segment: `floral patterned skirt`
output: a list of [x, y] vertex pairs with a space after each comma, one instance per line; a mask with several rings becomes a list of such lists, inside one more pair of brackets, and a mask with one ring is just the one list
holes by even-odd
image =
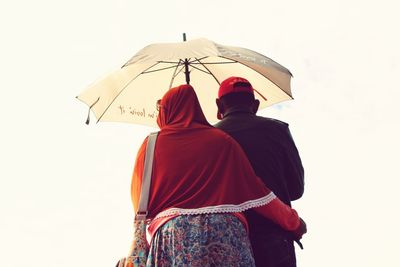
[[158, 229], [152, 241], [147, 261], [147, 266], [240, 266], [244, 266], [248, 267], [255, 266], [254, 260], [248, 235], [243, 225], [238, 218], [233, 215], [229, 214], [216, 214], [184, 215], [173, 218]]

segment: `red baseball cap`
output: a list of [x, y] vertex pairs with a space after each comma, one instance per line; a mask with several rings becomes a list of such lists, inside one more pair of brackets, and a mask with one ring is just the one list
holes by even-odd
[[230, 77], [226, 79], [220, 84], [220, 85], [218, 93], [218, 98], [220, 98], [225, 95], [227, 94], [241, 92], [245, 92], [250, 93], [254, 95], [254, 90], [252, 86], [249, 81], [243, 78], [239, 77]]

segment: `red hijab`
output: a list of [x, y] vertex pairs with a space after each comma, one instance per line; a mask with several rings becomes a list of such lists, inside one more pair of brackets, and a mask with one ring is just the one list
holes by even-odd
[[[220, 130], [213, 127], [208, 123], [202, 111], [197, 97], [193, 88], [189, 85], [182, 85], [168, 91], [161, 100], [160, 110], [157, 122], [161, 129], [155, 147], [153, 171], [148, 208], [149, 218], [177, 214], [192, 214], [216, 212], [239, 212], [249, 208], [266, 204], [270, 201], [273, 194], [255, 174], [247, 158], [239, 145], [229, 136]], [[136, 212], [140, 191], [147, 138], [146, 138], [137, 155], [132, 181], [132, 200]]]

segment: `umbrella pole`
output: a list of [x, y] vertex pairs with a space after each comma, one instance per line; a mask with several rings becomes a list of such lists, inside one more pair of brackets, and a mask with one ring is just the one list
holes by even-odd
[[[186, 57], [184, 61], [185, 69], [185, 73], [186, 83], [189, 84], [190, 84], [190, 80], [189, 67], [189, 62], [187, 58]], [[186, 33], [183, 33], [183, 41], [186, 42]]]

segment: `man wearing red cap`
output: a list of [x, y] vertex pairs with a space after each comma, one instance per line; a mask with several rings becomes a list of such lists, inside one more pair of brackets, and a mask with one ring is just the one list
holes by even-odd
[[[230, 77], [221, 83], [216, 101], [218, 108], [218, 117], [221, 121], [214, 126], [229, 134], [240, 144], [247, 156], [255, 172], [272, 191], [284, 202], [289, 205], [291, 201], [298, 199], [304, 194], [304, 171], [300, 157], [288, 127], [287, 123], [274, 119], [256, 116], [259, 105], [259, 100], [255, 99], [253, 86], [246, 79], [238, 77]], [[257, 266], [272, 267], [296, 267], [296, 261], [293, 238], [292, 234], [284, 230], [277, 225], [250, 210], [246, 214], [250, 227], [250, 238]]]

